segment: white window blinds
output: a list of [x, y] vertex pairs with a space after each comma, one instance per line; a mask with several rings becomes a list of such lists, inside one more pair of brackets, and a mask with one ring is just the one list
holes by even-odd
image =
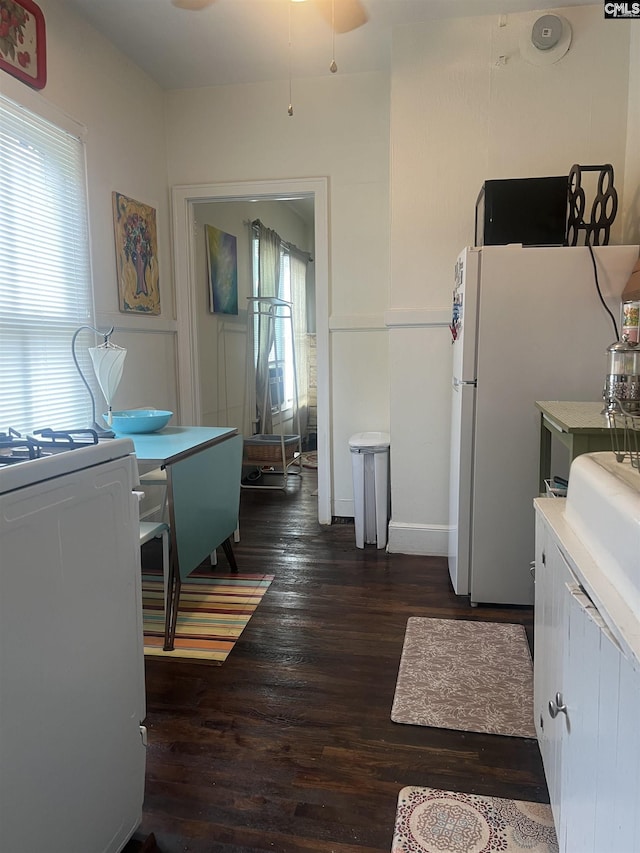
[[[0, 97], [0, 432], [10, 427], [23, 431], [45, 427], [66, 429], [90, 426], [92, 405], [71, 357], [71, 339], [76, 328], [93, 321], [87, 214], [84, 148], [80, 139]], [[86, 376], [92, 382], [87, 346], [94, 343], [92, 334], [77, 340], [77, 353]]]

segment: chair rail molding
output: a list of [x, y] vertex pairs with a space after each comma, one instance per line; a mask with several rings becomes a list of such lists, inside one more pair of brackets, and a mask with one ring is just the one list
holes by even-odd
[[329, 322], [329, 328], [331, 332], [360, 331], [386, 331], [386, 325], [384, 319], [384, 314], [378, 314], [356, 315], [331, 315]]
[[449, 326], [451, 321], [451, 308], [426, 308], [410, 309], [389, 309], [381, 313], [369, 314], [332, 314], [329, 320], [329, 332], [362, 331], [381, 331], [397, 328], [436, 327]]
[[114, 326], [116, 331], [124, 331], [133, 333], [154, 334], [164, 334], [175, 335], [177, 332], [177, 324], [175, 320], [171, 319], [157, 318], [154, 322], [149, 323], [150, 318], [144, 316], [144, 323], [142, 318], [136, 315], [132, 316], [125, 315], [121, 313], [96, 312], [96, 320], [100, 326]]
[[384, 315], [384, 321], [386, 326], [390, 328], [403, 327], [408, 327], [449, 326], [451, 321], [451, 307], [445, 308], [413, 308], [391, 309], [387, 310]]

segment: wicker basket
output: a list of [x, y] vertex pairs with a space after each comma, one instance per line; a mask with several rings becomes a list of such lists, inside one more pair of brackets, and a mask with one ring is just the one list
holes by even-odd
[[[282, 444], [281, 437], [276, 435], [262, 435], [258, 434], [244, 440], [244, 457], [245, 461], [273, 464], [282, 464]], [[298, 435], [284, 435], [285, 463], [289, 463], [294, 459], [300, 440]]]

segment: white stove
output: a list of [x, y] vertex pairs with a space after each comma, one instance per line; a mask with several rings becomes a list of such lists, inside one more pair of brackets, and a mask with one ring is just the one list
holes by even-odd
[[47, 431], [25, 437], [11, 431], [0, 438], [0, 686], [0, 821], [2, 850], [46, 850], [50, 853], [115, 853], [122, 849], [141, 821], [146, 757], [145, 706], [138, 501], [133, 491], [139, 478], [131, 439], [95, 440], [86, 434], [71, 442]]

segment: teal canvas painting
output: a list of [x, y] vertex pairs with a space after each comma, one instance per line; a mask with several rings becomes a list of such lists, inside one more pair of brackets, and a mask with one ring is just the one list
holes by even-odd
[[210, 225], [205, 225], [205, 236], [207, 251], [210, 303], [210, 312], [215, 313], [238, 315], [238, 309], [237, 238]]

